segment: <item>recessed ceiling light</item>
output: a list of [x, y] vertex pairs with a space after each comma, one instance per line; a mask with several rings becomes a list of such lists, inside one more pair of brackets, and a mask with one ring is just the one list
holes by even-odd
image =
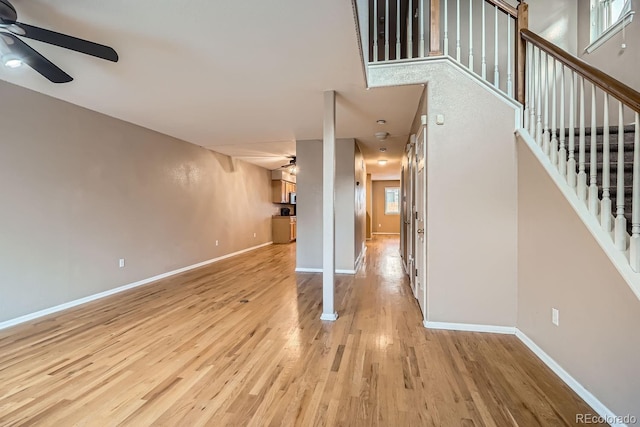
[[386, 120], [382, 119], [378, 119], [376, 123], [380, 125], [382, 125], [386, 124]]
[[2, 58], [5, 67], [10, 68], [18, 68], [23, 65], [23, 61], [20, 59], [16, 57], [12, 56], [6, 56]]
[[383, 166], [387, 164], [387, 160], [378, 160], [378, 164], [382, 166]]
[[379, 151], [382, 152], [386, 152], [387, 150], [387, 148], [383, 147], [379, 148]]

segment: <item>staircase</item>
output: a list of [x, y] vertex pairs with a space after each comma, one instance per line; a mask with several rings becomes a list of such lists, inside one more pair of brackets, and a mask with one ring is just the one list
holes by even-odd
[[[623, 149], [624, 157], [623, 169], [624, 179], [624, 215], [627, 221], [627, 232], [631, 235], [632, 221], [632, 199], [633, 177], [633, 166], [635, 127], [631, 125], [623, 127], [624, 145]], [[612, 208], [612, 216], [616, 217], [616, 210], [617, 192], [616, 187], [618, 171], [618, 126], [609, 127], [610, 182], [610, 196]], [[596, 130], [596, 147], [597, 159], [596, 166], [597, 176], [596, 180], [598, 188], [598, 196], [601, 201], [603, 197], [604, 139], [604, 128], [599, 126]], [[587, 177], [587, 187], [590, 181], [591, 128], [585, 128], [585, 170]], [[568, 141], [569, 130], [565, 130], [565, 137]], [[577, 143], [576, 145], [575, 156], [577, 161], [578, 157]]]

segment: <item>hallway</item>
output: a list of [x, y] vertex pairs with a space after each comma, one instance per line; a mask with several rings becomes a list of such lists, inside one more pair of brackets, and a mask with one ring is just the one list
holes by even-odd
[[366, 260], [356, 276], [338, 275], [336, 304], [340, 317], [335, 323], [321, 322], [321, 274], [294, 274], [295, 245], [273, 245], [8, 330], [0, 331], [0, 425], [170, 425], [251, 425], [474, 426], [528, 426], [575, 425], [575, 414], [593, 412], [514, 336], [425, 330], [421, 324], [421, 316], [402, 269], [396, 236], [376, 236], [368, 245]]

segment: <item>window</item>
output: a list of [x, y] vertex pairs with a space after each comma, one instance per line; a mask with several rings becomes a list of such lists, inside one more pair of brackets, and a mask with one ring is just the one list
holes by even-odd
[[400, 213], [399, 206], [400, 208], [400, 191], [399, 187], [385, 187], [385, 215], [392, 215]]
[[[631, 21], [633, 15], [632, 8], [632, 4], [631, 0], [591, 0], [591, 42], [592, 44], [607, 33], [609, 29], [614, 29], [611, 27], [620, 27], [620, 29]], [[630, 17], [631, 19], [626, 19]]]

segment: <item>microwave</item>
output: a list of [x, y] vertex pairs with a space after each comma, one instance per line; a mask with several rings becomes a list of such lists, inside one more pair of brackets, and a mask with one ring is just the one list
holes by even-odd
[[289, 203], [292, 204], [296, 204], [297, 200], [297, 196], [295, 192], [291, 192], [290, 194], [289, 192]]

